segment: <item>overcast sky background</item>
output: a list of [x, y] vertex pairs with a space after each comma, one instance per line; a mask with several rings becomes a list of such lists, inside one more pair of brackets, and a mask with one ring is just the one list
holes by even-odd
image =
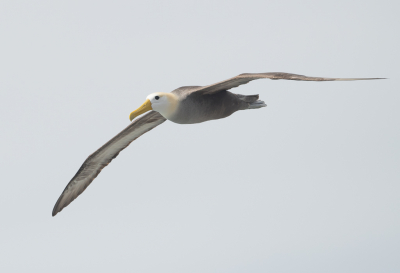
[[[400, 43], [399, 1], [214, 1], [2, 1], [0, 5], [0, 113], [1, 117], [0, 268], [2, 272], [247, 272], [400, 272], [400, 85], [399, 81]], [[168, 121], [135, 141], [104, 169], [82, 195], [55, 217], [50, 217], [53, 206], [66, 185], [88, 156], [129, 124], [128, 114], [143, 103], [147, 95], [154, 92], [167, 92], [184, 85], [208, 85], [245, 72], [271, 72], [276, 71], [331, 77], [387, 77], [389, 80], [346, 82], [306, 82], [259, 80], [232, 90], [241, 94], [258, 94], [268, 104], [267, 108], [238, 112], [225, 119], [194, 125], [179, 125]]]

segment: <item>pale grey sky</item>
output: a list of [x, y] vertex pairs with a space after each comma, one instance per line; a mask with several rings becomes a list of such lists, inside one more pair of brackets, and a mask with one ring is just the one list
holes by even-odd
[[[400, 162], [399, 3], [395, 1], [54, 1], [2, 1], [0, 5], [0, 108], [2, 135], [0, 159], [2, 183], [0, 194], [0, 271], [5, 272], [235, 272], [353, 272], [400, 272]], [[236, 113], [228, 118], [196, 125], [179, 125], [167, 122], [135, 141], [106, 168], [80, 197], [55, 217], [51, 217], [52, 208], [65, 186], [89, 155], [129, 124], [128, 114], [141, 104], [149, 93], [170, 91], [183, 85], [208, 85], [245, 72], [275, 72], [288, 72], [313, 76], [344, 77], [389, 77], [389, 80], [357, 82], [303, 82], [260, 80], [231, 91], [243, 94], [258, 94], [268, 104], [267, 108]]]

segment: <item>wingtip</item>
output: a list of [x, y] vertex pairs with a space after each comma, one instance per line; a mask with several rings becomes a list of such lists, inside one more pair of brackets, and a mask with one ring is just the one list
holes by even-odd
[[333, 80], [336, 81], [334, 80], [338, 81], [353, 81], [368, 80], [378, 80], [389, 79], [387, 78], [338, 78]]
[[60, 202], [63, 196], [63, 194], [61, 194], [59, 198], [53, 208], [52, 213], [52, 217], [56, 216], [63, 208], [62, 206], [60, 209]]
[[57, 209], [55, 207], [52, 212], [52, 217], [56, 216], [59, 211], [55, 210]]

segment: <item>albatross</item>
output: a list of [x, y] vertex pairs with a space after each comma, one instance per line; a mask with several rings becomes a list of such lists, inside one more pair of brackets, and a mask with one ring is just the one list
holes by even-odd
[[[54, 216], [67, 206], [85, 190], [98, 175], [104, 167], [108, 165], [114, 158], [133, 141], [142, 135], [168, 120], [180, 124], [193, 124], [227, 117], [239, 110], [258, 109], [267, 106], [263, 101], [259, 100], [259, 95], [242, 95], [229, 92], [228, 90], [258, 79], [269, 79], [276, 80], [280, 79], [302, 81], [343, 81], [366, 80], [383, 79], [381, 78], [337, 78], [311, 77], [294, 74], [278, 72], [270, 73], [245, 73], [221, 82], [206, 86], [187, 86], [176, 89], [169, 93], [158, 92], [148, 95], [144, 103], [137, 109], [130, 113], [131, 124], [109, 141], [88, 157], [75, 175], [67, 185], [57, 201], [52, 212], [52, 216]], [[150, 112], [138, 118], [135, 118], [149, 111]]]

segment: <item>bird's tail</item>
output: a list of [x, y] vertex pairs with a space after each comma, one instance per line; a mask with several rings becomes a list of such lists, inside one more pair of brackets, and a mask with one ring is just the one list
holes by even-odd
[[267, 106], [264, 101], [258, 100], [259, 96], [260, 95], [246, 95], [236, 94], [239, 98], [241, 100], [247, 103], [248, 107], [243, 109], [244, 110], [251, 109], [255, 109]]
[[236, 94], [240, 100], [241, 100], [248, 103], [252, 103], [258, 100], [259, 96], [260, 95], [246, 95]]
[[257, 100], [254, 102], [249, 103], [249, 105], [247, 109], [255, 109], [265, 107], [267, 106], [264, 101], [258, 100]]

